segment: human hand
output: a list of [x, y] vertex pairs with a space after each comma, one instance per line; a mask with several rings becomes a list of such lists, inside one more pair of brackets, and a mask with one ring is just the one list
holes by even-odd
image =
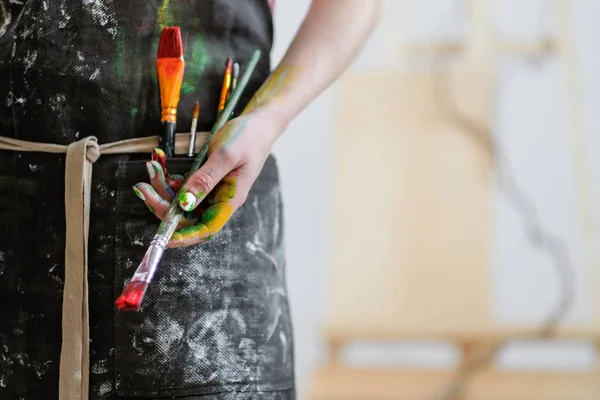
[[135, 192], [158, 218], [163, 218], [176, 193], [180, 193], [177, 200], [182, 210], [186, 212], [167, 247], [185, 247], [208, 240], [218, 233], [238, 208], [244, 203], [253, 184], [260, 173], [275, 141], [285, 128], [285, 123], [274, 115], [266, 111], [257, 109], [230, 121], [217, 133], [211, 142], [206, 163], [197, 171], [189, 177], [182, 189], [183, 177], [169, 174], [166, 169], [166, 159], [163, 152], [158, 149], [153, 153], [153, 160], [147, 164], [151, 184], [139, 183], [134, 186]]

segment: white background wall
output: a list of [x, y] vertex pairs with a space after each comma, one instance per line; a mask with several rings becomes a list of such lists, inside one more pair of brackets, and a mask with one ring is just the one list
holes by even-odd
[[[531, 59], [503, 55], [496, 64], [498, 89], [493, 110], [494, 132], [505, 154], [508, 166], [518, 183], [534, 201], [545, 228], [566, 242], [576, 274], [576, 304], [570, 319], [580, 320], [588, 317], [590, 293], [584, 279], [586, 269], [600, 267], [585, 259], [584, 236], [579, 210], [580, 200], [574, 167], [574, 134], [569, 119], [563, 68], [554, 58]], [[322, 95], [294, 121], [275, 149], [281, 170], [285, 205], [288, 278], [295, 329], [297, 377], [300, 396], [305, 395], [311, 372], [324, 354], [319, 332], [326, 300], [331, 241], [331, 208], [335, 200], [331, 187], [333, 162], [336, 96], [334, 86]], [[507, 202], [503, 194], [497, 190], [494, 195], [495, 209], [492, 305], [497, 317], [501, 321], [538, 321], [554, 306], [558, 289], [557, 280], [549, 258], [532, 250], [526, 241], [523, 222]], [[399, 37], [433, 38], [443, 36], [459, 36], [468, 31], [464, 11], [464, 1], [442, 0], [414, 0], [411, 15], [399, 13], [398, 0], [386, 0], [381, 21], [370, 41], [352, 67], [356, 69], [395, 67], [403, 60], [397, 49]], [[600, 52], [596, 41], [600, 38], [600, 2], [596, 0], [572, 0], [572, 10], [579, 84], [589, 176], [588, 185], [596, 199], [600, 199], [600, 133], [600, 114], [596, 112], [600, 101]], [[531, 39], [554, 32], [556, 21], [551, 0], [490, 0], [494, 5], [492, 18], [498, 32], [510, 39]], [[501, 359], [503, 365], [532, 365], [538, 367], [584, 367], [593, 362], [592, 349], [585, 344], [572, 344], [552, 347], [527, 344], [505, 352]], [[277, 1], [275, 17], [276, 39], [272, 62], [279, 62], [310, 4], [309, 0]], [[362, 348], [362, 361], [388, 362], [392, 358], [424, 364], [445, 364], [455, 356], [449, 349], [432, 346], [395, 353], [386, 350], [380, 355], [376, 346]], [[600, 226], [600, 207], [595, 207], [594, 224]], [[595, 243], [600, 246], [600, 239], [595, 235]]]

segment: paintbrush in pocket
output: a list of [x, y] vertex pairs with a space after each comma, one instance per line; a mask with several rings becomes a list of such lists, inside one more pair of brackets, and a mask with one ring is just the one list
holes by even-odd
[[183, 80], [185, 63], [183, 57], [183, 50], [180, 27], [165, 27], [161, 33], [156, 64], [160, 91], [161, 107], [161, 124], [159, 132], [159, 146], [169, 158], [174, 155], [175, 134], [177, 113], [177, 108], [180, 98], [180, 92]]

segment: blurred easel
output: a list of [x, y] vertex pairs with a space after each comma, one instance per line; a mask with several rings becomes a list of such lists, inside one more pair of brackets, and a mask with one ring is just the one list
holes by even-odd
[[[330, 352], [328, 360], [315, 374], [311, 387], [310, 400], [369, 400], [436, 399], [453, 381], [457, 373], [479, 354], [497, 343], [515, 340], [539, 339], [541, 322], [520, 325], [495, 323], [490, 307], [491, 187], [492, 159], [455, 120], [439, 109], [437, 81], [431, 71], [378, 70], [367, 72], [349, 72], [339, 82], [339, 122], [337, 139], [336, 202], [334, 209], [334, 259], [329, 307], [325, 322], [324, 336]], [[560, 29], [557, 39], [528, 43], [504, 43], [494, 37], [488, 23], [488, 0], [471, 0], [473, 31], [469, 45], [458, 42], [409, 45], [404, 51], [418, 54], [465, 53], [467, 61], [461, 66], [437, 72], [450, 84], [445, 88], [457, 110], [478, 126], [489, 129], [489, 113], [493, 92], [493, 59], [500, 52], [532, 56], [552, 54], [559, 57], [565, 70], [569, 102], [580, 215], [585, 231], [587, 281], [589, 285], [591, 318], [581, 323], [561, 322], [545, 340], [586, 340], [600, 346], [600, 283], [598, 255], [594, 246], [593, 212], [578, 96], [568, 0], [557, 1]], [[600, 367], [585, 371], [558, 371], [548, 372], [500, 371], [489, 365], [472, 377], [456, 399], [591, 400], [600, 399]], [[461, 362], [451, 370], [356, 368], [345, 365], [340, 355], [345, 345], [363, 341], [374, 342], [424, 341], [440, 340], [455, 343], [462, 353]]]

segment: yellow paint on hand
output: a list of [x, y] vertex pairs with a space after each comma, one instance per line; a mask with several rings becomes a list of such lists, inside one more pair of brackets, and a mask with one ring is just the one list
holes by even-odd
[[242, 113], [248, 113], [259, 107], [277, 99], [277, 97], [285, 93], [296, 80], [301, 70], [301, 67], [295, 66], [288, 66], [280, 65], [275, 69], [255, 94]]

